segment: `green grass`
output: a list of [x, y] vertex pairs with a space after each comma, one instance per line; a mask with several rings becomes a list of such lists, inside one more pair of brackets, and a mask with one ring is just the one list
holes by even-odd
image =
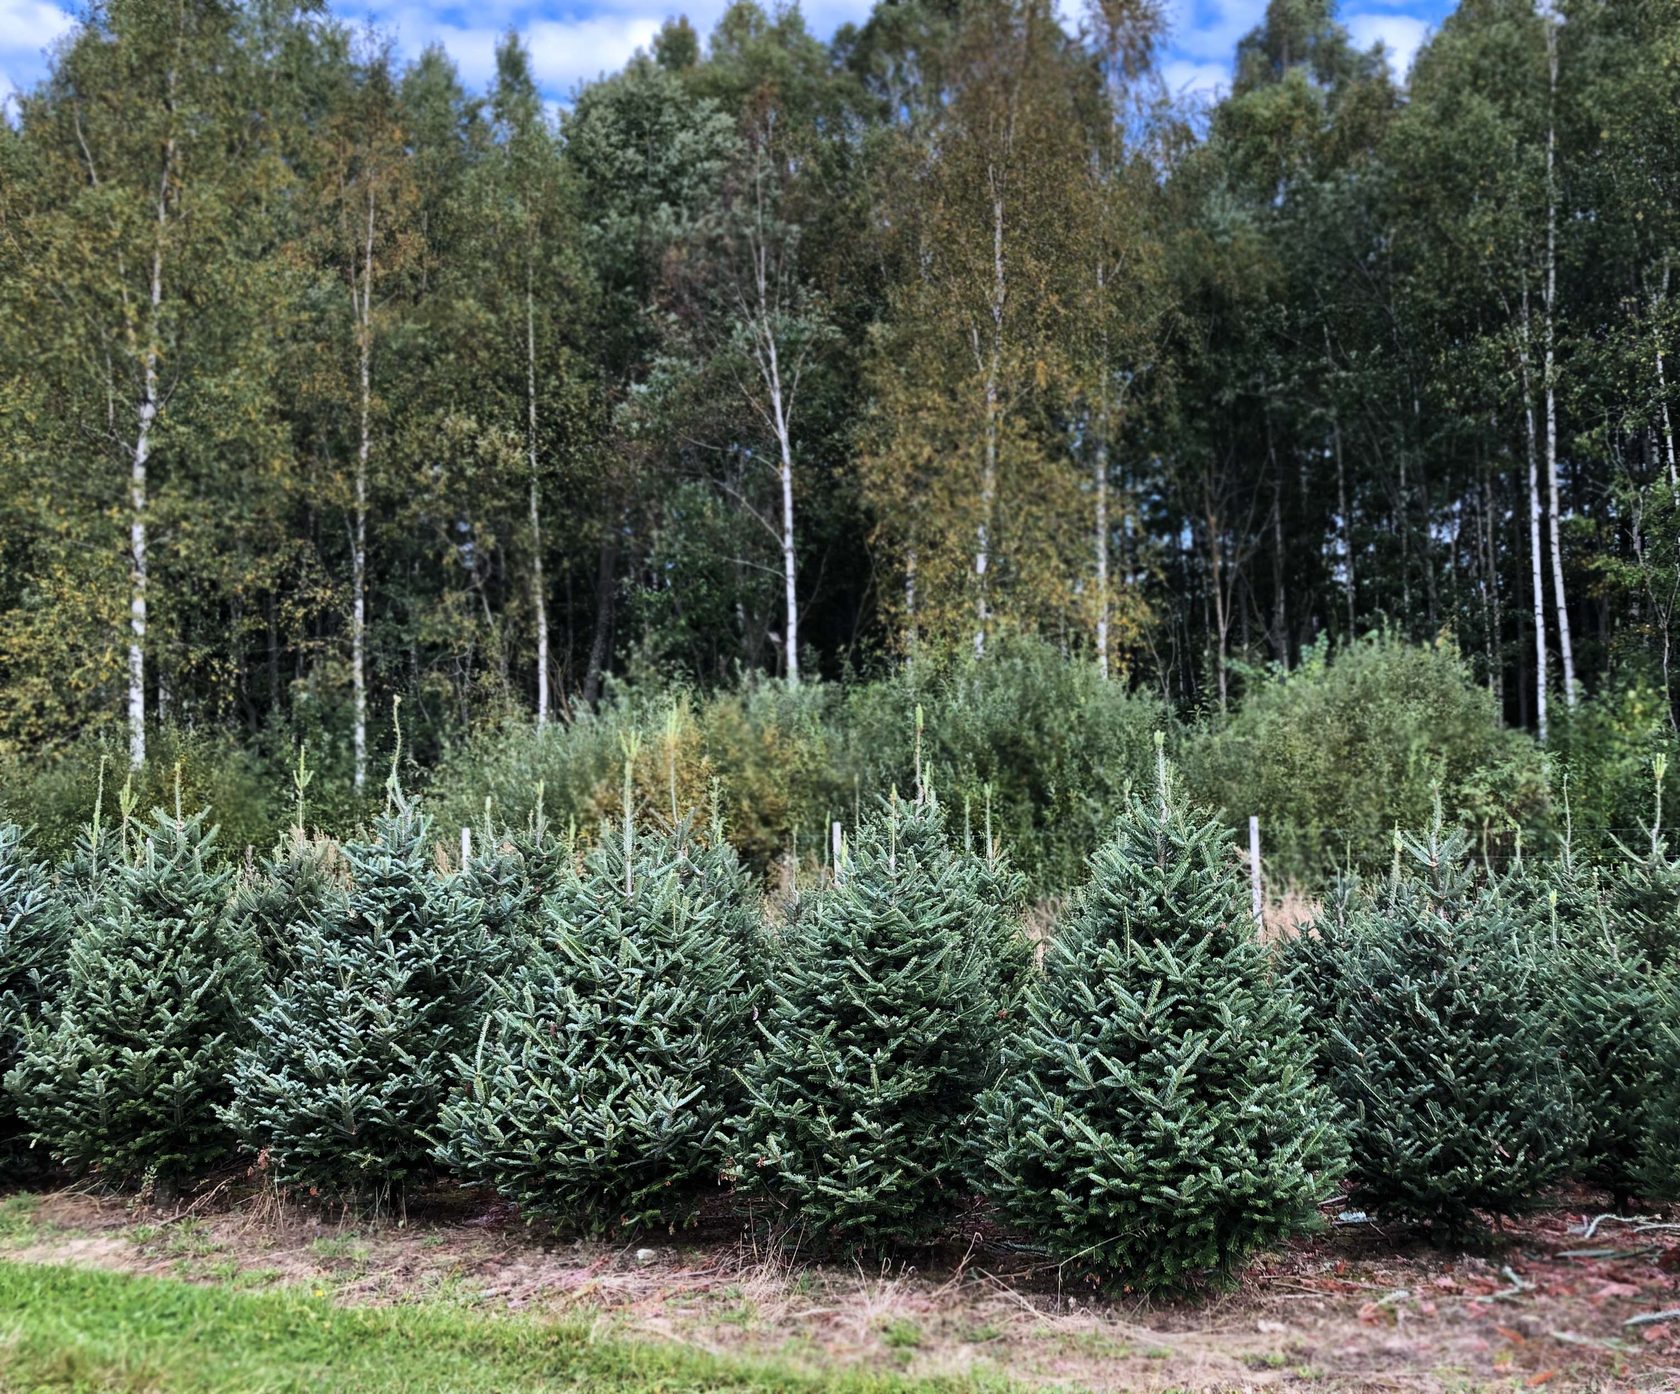
[[481, 1314], [432, 1303], [379, 1308], [340, 1307], [303, 1291], [239, 1292], [169, 1280], [0, 1260], [0, 1390], [8, 1394], [142, 1394], [284, 1394], [330, 1390], [337, 1394], [536, 1394], [819, 1394], [961, 1394], [979, 1386], [959, 1381], [919, 1381], [865, 1372], [821, 1378], [767, 1365], [729, 1362], [685, 1349], [594, 1335], [586, 1323]]

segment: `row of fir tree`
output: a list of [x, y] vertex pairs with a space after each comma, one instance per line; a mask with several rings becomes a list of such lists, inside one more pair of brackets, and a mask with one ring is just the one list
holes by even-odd
[[14, 1174], [50, 1166], [162, 1194], [235, 1166], [292, 1195], [382, 1209], [449, 1177], [505, 1196], [526, 1218], [592, 1236], [682, 1225], [721, 1184], [745, 1202], [743, 1213], [821, 1252], [878, 1252], [937, 1239], [982, 1195], [1025, 1241], [1093, 1279], [1143, 1289], [1191, 1287], [1344, 1205], [1458, 1234], [1533, 1203], [1552, 1182], [1575, 1176], [1625, 1197], [1680, 1193], [1680, 1021], [1669, 916], [1680, 877], [1661, 840], [1607, 872], [1559, 859], [1487, 873], [1442, 823], [1396, 843], [1393, 870], [1365, 884], [1345, 882], [1306, 932], [1271, 945], [1255, 929], [1243, 869], [1226, 831], [1185, 804], [1164, 757], [1154, 786], [1132, 795], [1069, 909], [1040, 940], [1026, 933], [1023, 883], [993, 840], [955, 833], [932, 790], [887, 800], [857, 828], [821, 884], [771, 916], [712, 817], [623, 816], [587, 844], [535, 816], [520, 828], [485, 827], [473, 856], [444, 855], [423, 810], [391, 780], [385, 811], [363, 835], [336, 845], [297, 828], [260, 865], [224, 866], [204, 811], [94, 821], [62, 866], [37, 863], [15, 826], [0, 834], [0, 1157]]

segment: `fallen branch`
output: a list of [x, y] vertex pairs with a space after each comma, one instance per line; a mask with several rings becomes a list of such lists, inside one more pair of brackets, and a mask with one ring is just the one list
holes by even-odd
[[1622, 1324], [1624, 1328], [1645, 1326], [1680, 1319], [1680, 1307], [1653, 1312], [1640, 1314], [1625, 1320]]

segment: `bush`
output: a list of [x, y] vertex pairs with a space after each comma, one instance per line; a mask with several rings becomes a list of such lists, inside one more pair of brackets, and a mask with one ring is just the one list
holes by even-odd
[[91, 1169], [115, 1185], [151, 1178], [166, 1189], [224, 1159], [232, 1142], [218, 1112], [228, 1099], [227, 1070], [243, 1038], [262, 977], [256, 945], [234, 925], [229, 912], [230, 871], [214, 868], [214, 837], [203, 812], [189, 818], [158, 811], [129, 854], [108, 873], [69, 946], [65, 985], [50, 1029], [33, 1037], [6, 1083], [33, 1138], [66, 1164]]
[[860, 787], [865, 796], [913, 786], [918, 707], [926, 713], [924, 763], [930, 782], [950, 809], [989, 802], [996, 834], [1037, 894], [1063, 890], [1078, 883], [1090, 853], [1105, 838], [1129, 788], [1150, 781], [1156, 733], [1177, 734], [1172, 715], [1162, 703], [1102, 678], [1093, 664], [1069, 660], [1041, 640], [1001, 639], [982, 661], [964, 651], [919, 658], [885, 679], [851, 689], [845, 702], [842, 791]]
[[1331, 1098], [1313, 1079], [1313, 1048], [1302, 1033], [1300, 1007], [1272, 980], [1266, 953], [1255, 939], [1244, 879], [1228, 834], [1185, 809], [1163, 768], [1155, 795], [1131, 799], [1112, 838], [1094, 855], [1090, 882], [1047, 948], [1045, 979], [1028, 990], [1025, 1027], [1005, 1048], [1005, 1079], [985, 1098], [983, 1131], [993, 1139], [990, 1188], [1003, 1216], [1072, 1266], [1143, 1289], [1182, 1287], [1227, 1269], [1256, 1247], [1309, 1227], [1319, 1197], [1344, 1160]]
[[337, 914], [305, 918], [288, 935], [297, 967], [270, 994], [255, 1022], [255, 1042], [239, 1052], [231, 1074], [233, 1098], [225, 1116], [245, 1143], [262, 1154], [276, 1184], [383, 1207], [430, 1167], [430, 1141], [446, 1085], [449, 1055], [477, 1022], [490, 949], [477, 909], [434, 864], [428, 819], [393, 784], [387, 810], [376, 820], [372, 835], [343, 844], [350, 885]]
[[591, 1235], [679, 1222], [692, 1214], [696, 1184], [720, 1171], [718, 1130], [734, 1099], [727, 1072], [745, 1047], [759, 921], [731, 850], [697, 847], [689, 827], [669, 834], [604, 838], [550, 897], [541, 944], [497, 992], [475, 1055], [455, 1061], [466, 1087], [442, 1111], [438, 1158], [456, 1173], [516, 1201], [524, 1212]]
[[[44, 1029], [43, 1016], [62, 987], [69, 926], [64, 901], [57, 893], [48, 867], [36, 859], [16, 824], [0, 825], [0, 1079], [20, 1063], [29, 1036]], [[0, 1090], [0, 1175], [24, 1165], [25, 1139], [14, 1101]]]
[[947, 1223], [963, 1198], [963, 1137], [994, 1061], [999, 1009], [986, 992], [994, 973], [982, 916], [972, 902], [973, 872], [952, 852], [940, 804], [931, 796], [907, 804], [894, 798], [859, 830], [855, 853], [840, 864], [840, 884], [803, 899], [783, 952], [775, 962], [761, 1020], [763, 1045], [743, 1071], [749, 1101], [735, 1138], [734, 1178], [744, 1191], [766, 1195], [792, 1221], [820, 1242], [873, 1249], [926, 1238]]
[[1550, 1014], [1549, 978], [1557, 966], [1507, 895], [1473, 880], [1463, 830], [1446, 830], [1438, 810], [1426, 837], [1406, 840], [1410, 860], [1361, 896], [1342, 923], [1317, 930], [1333, 946], [1336, 995], [1328, 1016], [1318, 1017], [1331, 1086], [1345, 1108], [1356, 1200], [1382, 1214], [1433, 1224], [1448, 1234], [1474, 1228], [1480, 1212], [1512, 1215], [1525, 1209], [1576, 1157], [1583, 1124]]
[[1439, 790], [1456, 820], [1480, 837], [1503, 833], [1511, 826], [1545, 819], [1547, 798], [1544, 767], [1537, 747], [1522, 733], [1504, 728], [1489, 692], [1475, 684], [1469, 666], [1451, 646], [1420, 647], [1379, 634], [1356, 642], [1332, 655], [1323, 644], [1309, 652], [1294, 672], [1276, 675], [1250, 691], [1235, 715], [1192, 736], [1183, 755], [1187, 782], [1195, 797], [1219, 809], [1233, 827], [1259, 814], [1268, 863], [1286, 880], [1315, 880], [1347, 862], [1370, 869], [1384, 865], [1393, 826], [1424, 826]]

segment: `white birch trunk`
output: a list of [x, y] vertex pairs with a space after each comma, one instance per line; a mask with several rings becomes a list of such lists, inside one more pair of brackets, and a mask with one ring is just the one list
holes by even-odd
[[375, 223], [375, 204], [371, 189], [368, 195], [366, 231], [359, 295], [353, 279], [352, 288], [356, 308], [360, 388], [359, 437], [355, 476], [352, 552], [352, 656], [354, 787], [358, 794], [365, 790], [367, 762], [367, 703], [365, 657], [366, 610], [365, 586], [368, 474], [371, 451], [371, 301]]
[[1665, 254], [1660, 294], [1653, 302], [1653, 318], [1657, 320], [1655, 343], [1655, 370], [1661, 405], [1661, 416], [1666, 468], [1671, 491], [1680, 491], [1680, 471], [1677, 467], [1675, 438], [1668, 398], [1665, 361], [1660, 313], [1666, 305], [1670, 283], [1670, 260]]
[[1095, 505], [1094, 546], [1097, 597], [1096, 642], [1099, 673], [1105, 681], [1110, 677], [1110, 596], [1109, 497], [1108, 338], [1104, 300], [1105, 268], [1100, 254], [1096, 266], [1097, 313], [1104, 316], [1103, 344], [1099, 365], [1100, 372], [1094, 468]]
[[[147, 634], [149, 568], [147, 518], [149, 503], [148, 469], [152, 435], [160, 405], [159, 362], [164, 266], [164, 242], [168, 216], [169, 183], [172, 177], [176, 143], [172, 132], [165, 141], [156, 202], [155, 231], [148, 290], [149, 313], [145, 341], [138, 354], [142, 378], [129, 474], [130, 622], [127, 705], [130, 767], [143, 766], [146, 755], [145, 646]], [[176, 74], [171, 70], [166, 81], [167, 101], [172, 107]]]
[[526, 271], [526, 324], [528, 427], [529, 509], [532, 547], [531, 582], [536, 638], [536, 680], [537, 696], [536, 723], [539, 730], [547, 725], [550, 709], [550, 691], [549, 630], [543, 562], [543, 544], [538, 446], [538, 407], [536, 386], [533, 270], [528, 256]]
[[1003, 331], [1003, 315], [1006, 286], [1003, 246], [1004, 228], [1004, 205], [1001, 195], [996, 192], [997, 174], [993, 169], [993, 287], [990, 302], [991, 334], [984, 376], [984, 432], [975, 561], [976, 590], [976, 627], [973, 646], [977, 657], [984, 657], [990, 613], [987, 588], [991, 556], [991, 535], [997, 488], [998, 451], [1000, 424], [998, 419]]
[[1545, 623], [1538, 452], [1530, 366], [1529, 295], [1525, 276], [1522, 294], [1522, 316], [1519, 354], [1523, 395], [1530, 524], [1532, 602], [1535, 641], [1536, 687], [1536, 723], [1539, 740], [1544, 743], [1548, 736], [1547, 657], [1547, 640]]
[[1559, 632], [1559, 649], [1566, 705], [1573, 708], [1577, 695], [1571, 628], [1567, 604], [1560, 538], [1560, 495], [1558, 473], [1555, 344], [1555, 315], [1557, 260], [1557, 195], [1555, 171], [1556, 142], [1555, 107], [1558, 78], [1557, 25], [1549, 15], [1546, 28], [1549, 68], [1549, 111], [1546, 160], [1547, 184], [1547, 264], [1545, 302], [1544, 382], [1546, 425], [1545, 449], [1548, 495], [1548, 527], [1555, 607]]

